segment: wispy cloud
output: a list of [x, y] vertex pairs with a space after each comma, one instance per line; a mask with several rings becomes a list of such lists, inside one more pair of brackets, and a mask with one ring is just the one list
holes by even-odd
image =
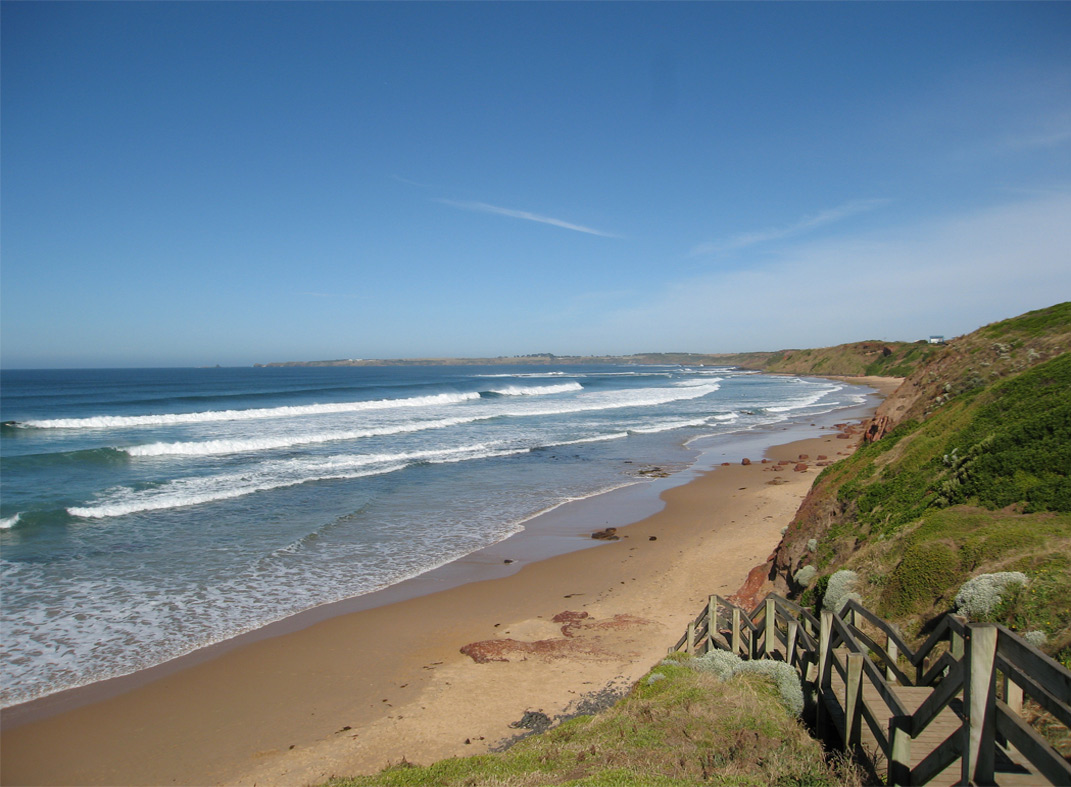
[[437, 189], [441, 187], [416, 181], [394, 174], [393, 174], [389, 177], [399, 183], [424, 189]]
[[[701, 276], [683, 278], [645, 293], [643, 299], [613, 312], [592, 311], [586, 320], [576, 319], [568, 324], [569, 335], [583, 336], [593, 344], [630, 352], [629, 348], [655, 346], [714, 352], [825, 346], [864, 338], [914, 340], [933, 334], [956, 335], [989, 323], [1064, 300], [1071, 291], [1071, 222], [1071, 191], [880, 229], [805, 241], [779, 248], [763, 266], [717, 268]], [[560, 346], [569, 347], [564, 333]]]
[[1071, 127], [1064, 128], [1052, 128], [1006, 138], [1002, 143], [1002, 148], [1013, 151], [1040, 149], [1056, 147], [1063, 145], [1071, 141]]
[[619, 238], [620, 236], [614, 234], [553, 218], [529, 212], [496, 206], [481, 202], [469, 201], [458, 201], [446, 199], [436, 199], [439, 203], [463, 210], [488, 213], [541, 223], [602, 237]]
[[870, 211], [889, 203], [888, 199], [867, 199], [850, 201], [841, 205], [804, 218], [790, 225], [739, 234], [724, 240], [704, 243], [696, 246], [688, 253], [690, 257], [721, 253], [800, 235], [823, 226], [837, 222], [857, 214]]

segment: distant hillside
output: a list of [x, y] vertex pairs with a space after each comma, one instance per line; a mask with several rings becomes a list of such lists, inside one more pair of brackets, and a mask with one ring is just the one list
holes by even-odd
[[865, 341], [817, 349], [795, 350], [784, 350], [773, 354], [758, 367], [764, 371], [777, 373], [849, 376], [871, 375], [878, 376], [904, 377], [939, 351], [940, 347], [923, 341], [913, 343]]
[[349, 359], [281, 362], [254, 365], [263, 367], [469, 365], [541, 365], [614, 364], [708, 366], [731, 366], [774, 373], [846, 376], [876, 375], [881, 376], [907, 376], [921, 363], [931, 357], [939, 348], [924, 341], [916, 343], [864, 341], [824, 348], [803, 350], [795, 349], [772, 352], [732, 353], [640, 353], [623, 356], [563, 356], [546, 353], [518, 356], [482, 358]]
[[777, 583], [812, 604], [821, 603], [827, 578], [841, 568], [858, 573], [856, 590], [870, 607], [899, 624], [909, 636], [925, 631], [928, 621], [950, 609], [957, 591], [967, 579], [985, 573], [1017, 570], [1028, 577], [1027, 589], [1011, 592], [988, 615], [1020, 632], [1031, 631], [1044, 650], [1071, 665], [1071, 425], [1071, 302], [984, 327], [931, 354], [883, 405], [872, 423], [870, 442], [822, 473], [793, 521], [777, 551], [772, 569]]

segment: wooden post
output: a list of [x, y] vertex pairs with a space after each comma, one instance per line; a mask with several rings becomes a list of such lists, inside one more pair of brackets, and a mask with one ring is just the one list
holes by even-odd
[[827, 682], [829, 651], [831, 639], [832, 623], [832, 613], [824, 608], [821, 612], [818, 653], [818, 666], [815, 684], [816, 696], [816, 728], [820, 736], [825, 734], [828, 715], [828, 710], [825, 706], [824, 690]]
[[716, 596], [712, 595], [708, 597], [707, 616], [707, 640], [706, 647], [704, 652], [709, 652], [715, 648], [715, 637], [719, 630], [718, 607]]
[[818, 685], [820, 691], [825, 688], [828, 682], [829, 666], [829, 659], [831, 643], [833, 613], [823, 608], [821, 612], [819, 642], [819, 652]]
[[965, 653], [966, 663], [964, 690], [964, 706], [967, 712], [969, 735], [967, 751], [964, 759], [962, 775], [965, 783], [988, 785], [994, 783], [995, 757], [995, 661], [998, 631], [995, 625], [982, 623], [968, 625], [968, 640]]
[[741, 610], [734, 605], [731, 610], [731, 624], [732, 628], [731, 635], [731, 644], [734, 655], [740, 656], [741, 644]]
[[765, 604], [765, 625], [763, 653], [762, 655], [767, 658], [771, 658], [777, 648], [776, 625], [776, 605], [774, 599], [767, 597]]
[[845, 685], [845, 728], [844, 743], [846, 751], [860, 743], [860, 732], [862, 705], [862, 687], [863, 653], [848, 653], [847, 658], [847, 671]]
[[911, 781], [911, 739], [908, 729], [911, 717], [893, 717], [890, 721], [889, 729], [890, 751], [887, 780], [890, 787], [907, 787]]
[[[1023, 690], [1021, 686], [1013, 681], [1007, 673], [1002, 673], [1001, 678], [1003, 686], [1003, 700], [1008, 707], [1010, 712], [1018, 716], [1022, 716], [1023, 696]], [[997, 742], [999, 746], [1004, 747], [1013, 751], [1018, 751], [1006, 738], [998, 732], [997, 735]]]
[[963, 658], [965, 650], [964, 641], [963, 637], [954, 631], [950, 631], [950, 651], [953, 658], [960, 661]]
[[[750, 645], [748, 658], [757, 660], [760, 656], [759, 645], [759, 634], [753, 616], [761, 609], [757, 607], [748, 617], [753, 625], [748, 627], [750, 641]], [[765, 615], [765, 611], [763, 606], [763, 615]]]
[[886, 682], [893, 685], [897, 682], [896, 675], [892, 667], [897, 662], [899, 654], [898, 647], [893, 639], [887, 635], [886, 642], [886, 650], [889, 659], [889, 663], [886, 667]]
[[795, 619], [789, 618], [787, 625], [786, 649], [785, 660], [789, 666], [794, 666], [796, 658], [796, 645], [798, 636], [799, 624]]
[[1003, 675], [1004, 692], [1004, 701], [1011, 711], [1020, 716], [1022, 712], [1023, 700], [1023, 689], [1006, 674]]
[[694, 621], [688, 623], [686, 639], [685, 652], [689, 654], [694, 654], [694, 650], [696, 626]]

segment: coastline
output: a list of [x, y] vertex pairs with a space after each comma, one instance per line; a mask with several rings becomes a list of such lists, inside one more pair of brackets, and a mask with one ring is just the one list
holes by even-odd
[[[531, 524], [525, 548], [511, 538], [376, 598], [362, 597], [310, 613], [138, 676], [111, 693], [101, 686], [72, 690], [85, 700], [51, 699], [68, 707], [3, 729], [3, 783], [111, 784], [308, 783], [339, 774], [375, 771], [391, 760], [421, 762], [484, 751], [519, 731], [509, 726], [530, 709], [555, 717], [611, 684], [629, 685], [659, 659], [708, 593], [731, 594], [772, 549], [817, 474], [813, 465], [805, 473], [761, 463], [758, 452], [749, 467], [739, 465], [744, 445], [779, 441], [777, 433], [728, 440], [696, 466], [660, 483], [638, 485], [555, 509]], [[827, 426], [822, 434], [768, 449], [766, 458], [796, 460], [800, 454], [838, 456], [856, 441], [839, 439]], [[459, 648], [479, 642], [501, 660], [477, 664]], [[618, 542], [599, 544], [586, 536], [612, 522], [622, 528]], [[551, 620], [564, 611], [589, 615], [564, 626]], [[783, 428], [789, 438], [809, 430], [798, 425]], [[734, 450], [734, 465], [717, 467]], [[17, 706], [3, 714], [17, 716], [26, 710]], [[716, 544], [717, 562], [711, 565], [711, 545]]]

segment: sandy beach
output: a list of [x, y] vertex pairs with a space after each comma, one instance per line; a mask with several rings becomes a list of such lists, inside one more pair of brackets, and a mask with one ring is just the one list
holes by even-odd
[[[750, 569], [766, 560], [817, 474], [819, 455], [835, 460], [854, 448], [858, 438], [845, 439], [830, 427], [819, 437], [780, 445], [742, 465], [743, 456], [662, 493], [662, 510], [617, 531], [618, 540], [522, 565], [520, 571], [507, 563], [508, 541], [478, 558], [513, 573], [345, 614], [333, 614], [296, 630], [270, 631], [188, 659], [127, 684], [78, 690], [4, 713], [2, 781], [6, 784], [309, 784], [337, 775], [372, 772], [403, 759], [418, 763], [488, 751], [525, 730], [512, 726], [531, 710], [554, 718], [636, 680], [665, 654], [710, 593], [729, 595], [743, 583]], [[894, 382], [856, 379], [888, 393]], [[593, 532], [603, 524], [593, 519], [579, 524]], [[807, 470], [795, 470], [802, 454]]]

